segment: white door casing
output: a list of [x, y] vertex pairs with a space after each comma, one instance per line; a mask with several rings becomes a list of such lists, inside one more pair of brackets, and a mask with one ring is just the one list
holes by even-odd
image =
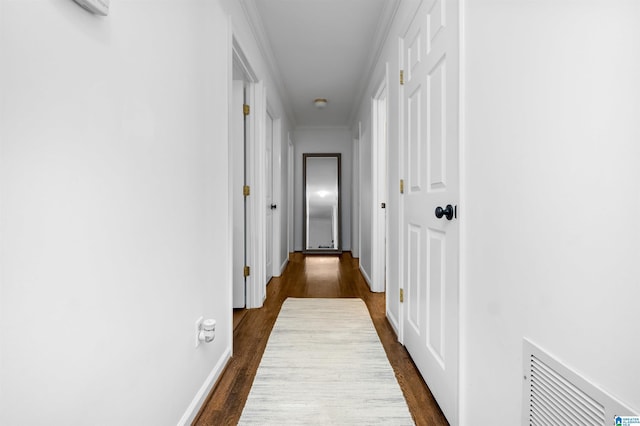
[[[357, 221], [358, 253], [358, 258], [361, 258], [362, 244], [362, 216], [361, 209], [362, 205], [361, 201], [362, 197], [362, 158], [362, 145], [363, 137], [362, 122], [358, 122], [358, 141], [357, 145], [358, 149], [357, 154], [357, 165], [356, 169], [358, 174], [357, 181], [356, 203], [357, 205]], [[362, 270], [362, 265], [360, 261], [359, 264], [360, 270]]]
[[294, 201], [293, 203], [294, 195], [294, 168], [295, 166], [294, 147], [290, 132], [287, 136], [288, 148], [288, 170], [287, 205], [287, 223], [288, 245], [287, 256], [294, 251]]
[[245, 76], [245, 103], [249, 106], [250, 112], [245, 118], [245, 183], [250, 189], [250, 195], [245, 198], [245, 265], [250, 267], [250, 273], [245, 280], [245, 291], [246, 308], [261, 308], [266, 297], [265, 266], [265, 216], [263, 208], [265, 204], [265, 166], [264, 162], [265, 144], [266, 90], [263, 83], [257, 76], [236, 38], [232, 36], [232, 53], [234, 61]]
[[459, 196], [459, 44], [458, 1], [428, 0], [423, 2], [403, 38], [404, 84], [402, 100], [404, 113], [404, 168], [405, 184], [403, 226], [404, 230], [404, 274], [403, 341], [450, 424], [458, 425], [459, 315], [459, 223], [456, 215], [450, 221], [446, 217], [438, 218], [434, 214], [437, 207], [451, 206], [456, 213]]

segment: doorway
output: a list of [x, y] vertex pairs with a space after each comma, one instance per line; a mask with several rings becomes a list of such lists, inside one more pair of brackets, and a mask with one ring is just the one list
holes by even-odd
[[265, 245], [265, 219], [263, 207], [264, 195], [264, 182], [263, 143], [266, 108], [263, 84], [258, 79], [236, 39], [232, 40], [232, 55], [233, 73], [230, 83], [232, 92], [229, 103], [230, 113], [229, 125], [230, 129], [229, 147], [230, 157], [230, 185], [233, 213], [232, 284], [233, 304], [234, 308], [254, 308], [263, 306], [265, 291]]
[[373, 145], [372, 149], [373, 203], [372, 255], [373, 259], [372, 282], [372, 292], [382, 292], [386, 291], [387, 259], [387, 228], [388, 172], [387, 158], [388, 146], [388, 105], [387, 72], [379, 85], [372, 102], [372, 115]]
[[274, 257], [275, 253], [274, 246], [274, 215], [274, 211], [277, 207], [274, 198], [274, 163], [273, 159], [274, 155], [274, 119], [267, 109], [265, 124], [265, 173], [266, 177], [265, 184], [266, 208], [265, 210], [266, 214], [265, 229], [266, 233], [265, 244], [265, 257], [266, 261], [265, 268], [266, 272], [265, 285], [269, 283], [274, 274]]

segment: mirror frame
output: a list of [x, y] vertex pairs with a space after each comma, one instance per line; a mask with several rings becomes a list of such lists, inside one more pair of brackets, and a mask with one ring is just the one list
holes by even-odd
[[[342, 221], [341, 200], [342, 196], [341, 185], [341, 153], [304, 153], [303, 156], [303, 238], [303, 253], [308, 254], [342, 254]], [[337, 209], [338, 221], [338, 233], [337, 248], [333, 249], [307, 249], [307, 231], [308, 227], [307, 212], [307, 158], [337, 158], [337, 173], [338, 195]]]

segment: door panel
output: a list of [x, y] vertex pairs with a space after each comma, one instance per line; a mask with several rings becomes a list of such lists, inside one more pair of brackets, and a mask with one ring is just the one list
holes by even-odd
[[457, 218], [437, 218], [435, 214], [436, 207], [450, 204], [455, 208], [459, 200], [458, 117], [458, 17], [457, 1], [430, 0], [423, 3], [403, 37], [405, 80], [402, 98], [404, 105], [405, 163], [403, 167], [408, 183], [404, 197], [405, 271], [404, 343], [434, 396], [450, 423], [454, 425], [458, 423], [458, 284], [459, 226]]
[[427, 124], [428, 132], [428, 138], [427, 142], [429, 149], [429, 189], [432, 191], [442, 190], [445, 188], [446, 158], [446, 124], [444, 121], [446, 117], [444, 110], [446, 106], [446, 101], [444, 97], [446, 90], [444, 86], [446, 69], [445, 65], [446, 59], [443, 57], [429, 73], [427, 80], [428, 120]]
[[422, 188], [422, 177], [423, 165], [421, 139], [422, 141], [422, 131], [421, 110], [423, 94], [422, 87], [417, 83], [415, 89], [409, 96], [406, 109], [409, 121], [407, 126], [408, 130], [407, 134], [409, 167], [409, 192], [412, 193], [420, 192]]
[[422, 250], [421, 227], [413, 224], [408, 224], [408, 248], [407, 252], [408, 256], [408, 269], [406, 291], [406, 309], [408, 324], [415, 335], [419, 336], [423, 321], [421, 321], [422, 315], [421, 309], [426, 305], [420, 301], [423, 293], [419, 284], [422, 280], [422, 271], [423, 267], [421, 254]]
[[432, 356], [444, 367], [444, 337], [445, 333], [443, 329], [445, 323], [443, 302], [445, 295], [445, 280], [444, 274], [446, 258], [446, 250], [445, 246], [446, 234], [437, 230], [430, 229], [428, 233], [429, 247], [429, 254], [427, 258], [427, 269], [429, 273], [427, 283], [427, 346], [431, 352]]

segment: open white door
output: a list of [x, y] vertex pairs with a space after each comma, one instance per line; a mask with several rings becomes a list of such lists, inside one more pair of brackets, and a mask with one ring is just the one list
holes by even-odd
[[[457, 207], [459, 196], [459, 45], [458, 1], [430, 0], [423, 2], [403, 38], [404, 76], [405, 83], [403, 94], [404, 110], [405, 160], [403, 173], [406, 177], [403, 226], [405, 235], [404, 332], [404, 343], [450, 424], [458, 425], [459, 293], [459, 224], [457, 218]], [[439, 206], [446, 212], [438, 211], [438, 218], [435, 213]]]
[[233, 226], [233, 308], [244, 308], [246, 304], [246, 293], [244, 272], [245, 258], [245, 204], [242, 190], [245, 180], [244, 172], [245, 152], [245, 124], [243, 111], [244, 97], [244, 80], [234, 80], [232, 90], [232, 110], [231, 114], [232, 128], [232, 143], [230, 148], [232, 165], [231, 169], [233, 208], [234, 215]]
[[[266, 202], [264, 147], [265, 143], [266, 109], [266, 90], [262, 81], [258, 80], [257, 76], [243, 52], [235, 37], [232, 40], [233, 62], [233, 80], [244, 80], [244, 105], [240, 110], [244, 115], [244, 187], [241, 191], [244, 195], [244, 264], [242, 269], [245, 285], [245, 307], [250, 308], [257, 308], [262, 307], [266, 296], [265, 267], [266, 262], [265, 253], [265, 240], [266, 236], [264, 207]], [[230, 105], [233, 110], [238, 109]]]

